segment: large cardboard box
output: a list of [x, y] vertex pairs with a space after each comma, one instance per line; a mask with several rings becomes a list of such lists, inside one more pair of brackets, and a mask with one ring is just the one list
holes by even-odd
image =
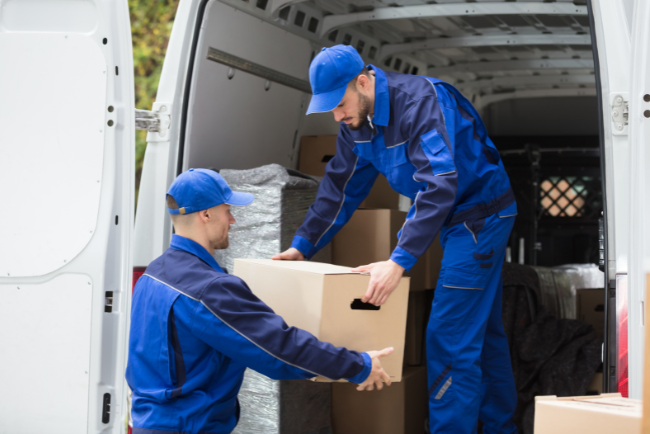
[[[393, 381], [400, 382], [402, 376], [409, 279], [403, 278], [389, 300], [379, 308], [360, 302], [361, 297], [366, 293], [370, 276], [351, 272], [349, 268], [305, 261], [279, 261], [255, 259], [235, 259], [234, 274], [244, 280], [255, 294], [285, 320], [288, 325], [304, 329], [324, 341], [353, 350], [363, 352], [393, 347], [394, 353], [382, 359], [382, 365]], [[318, 378], [324, 382], [328, 379]]]
[[[337, 265], [353, 267], [388, 260], [398, 241], [397, 234], [403, 225], [406, 218], [406, 213], [393, 210], [383, 209], [379, 210], [357, 210], [349, 221], [332, 240], [332, 262]], [[406, 275], [411, 277], [410, 286], [412, 291], [431, 289], [429, 278], [431, 271], [427, 271], [428, 267], [436, 264], [429, 258], [433, 256], [442, 257], [440, 245], [437, 238], [429, 250]], [[439, 262], [437, 266], [436, 277], [440, 267]]]
[[577, 294], [576, 301], [577, 319], [593, 326], [597, 335], [602, 337], [604, 332], [604, 302], [605, 294], [604, 289], [578, 289]]
[[408, 366], [421, 366], [424, 360], [425, 350], [425, 333], [431, 309], [433, 298], [433, 290], [420, 291], [409, 293], [407, 324], [406, 327], [405, 350], [404, 363]]
[[337, 383], [332, 385], [332, 414], [334, 433], [339, 434], [423, 434], [428, 411], [427, 376], [426, 367], [406, 367], [401, 383], [396, 383], [379, 391], [369, 391], [358, 392], [354, 384]]
[[578, 433], [601, 434], [639, 434], [641, 428], [642, 402], [638, 400], [622, 398], [620, 393], [614, 393], [597, 396], [571, 397], [539, 396], [535, 398], [535, 415], [534, 430], [535, 434], [573, 434]]
[[[306, 136], [302, 137], [301, 142], [299, 165], [298, 170], [304, 173], [315, 176], [324, 176], [327, 163], [331, 160], [336, 153], [336, 135], [322, 135], [320, 136]], [[400, 195], [392, 189], [384, 176], [380, 174], [366, 199], [361, 203], [360, 208], [367, 208], [371, 209], [376, 208], [399, 209], [400, 199]]]

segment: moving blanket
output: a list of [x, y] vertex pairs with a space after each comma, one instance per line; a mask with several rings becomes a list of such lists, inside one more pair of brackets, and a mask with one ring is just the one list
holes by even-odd
[[532, 434], [534, 423], [534, 396], [541, 395], [574, 396], [586, 394], [589, 384], [601, 363], [601, 351], [602, 339], [597, 336], [592, 326], [573, 319], [559, 319], [549, 314], [547, 309], [536, 298], [540, 291], [540, 283], [537, 273], [532, 267], [504, 262], [503, 269], [503, 320], [510, 347], [511, 358], [518, 395], [518, 404], [514, 420], [522, 434]]

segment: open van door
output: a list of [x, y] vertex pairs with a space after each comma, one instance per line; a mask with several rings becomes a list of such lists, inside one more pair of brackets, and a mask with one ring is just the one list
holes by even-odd
[[134, 91], [131, 36], [127, 1], [89, 0], [0, 0], [0, 223], [0, 389], [0, 433], [117, 433], [125, 430], [127, 388], [124, 380], [131, 287], [130, 235], [133, 227], [134, 156]]
[[[641, 241], [640, 234], [631, 227], [633, 209], [642, 207], [641, 196], [635, 198], [633, 192], [641, 187], [631, 180], [631, 168], [642, 163], [633, 159], [631, 137], [633, 124], [630, 120], [631, 101], [634, 96], [631, 89], [631, 71], [637, 62], [632, 55], [633, 36], [632, 31], [633, 11], [635, 0], [589, 0], [592, 23], [591, 27], [600, 113], [601, 166], [603, 171], [604, 221], [604, 251], [606, 288], [605, 311], [605, 342], [603, 350], [603, 391], [608, 392], [621, 392], [625, 397], [641, 398], [629, 379], [634, 378], [640, 384], [639, 372], [628, 371], [630, 357], [641, 358], [642, 346], [630, 347], [628, 337], [631, 330], [628, 318], [630, 294], [641, 290], [635, 288], [630, 279], [637, 281], [635, 267], [644, 258], [632, 247]], [[637, 6], [644, 1], [637, 1]]]
[[631, 68], [629, 109], [630, 175], [630, 229], [631, 233], [630, 248], [629, 293], [626, 309], [629, 330], [628, 339], [629, 393], [632, 398], [642, 399], [644, 342], [644, 328], [648, 320], [644, 315], [645, 310], [646, 276], [650, 271], [650, 174], [647, 170], [650, 166], [650, 153], [648, 149], [650, 142], [650, 29], [648, 25], [650, 18], [650, 2], [643, 0], [635, 0], [631, 33]]

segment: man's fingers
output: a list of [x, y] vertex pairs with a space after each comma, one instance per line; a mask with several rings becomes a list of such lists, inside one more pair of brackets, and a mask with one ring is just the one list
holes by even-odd
[[387, 347], [377, 352], [378, 357], [384, 357], [389, 355], [393, 353], [394, 349], [393, 347]]
[[375, 385], [378, 391], [383, 389], [383, 383], [381, 377], [375, 381]]
[[291, 248], [287, 250], [278, 254], [274, 255], [271, 259], [276, 260], [296, 260], [300, 261], [305, 259], [303, 254], [298, 250], [294, 248]]
[[382, 288], [381, 288], [375, 283], [371, 282], [370, 285], [373, 286], [374, 290], [372, 297], [370, 298], [368, 302], [372, 304], [377, 305], [378, 302], [382, 295]]
[[366, 294], [361, 298], [362, 302], [367, 303], [369, 302], [374, 295], [375, 290], [375, 286], [371, 282], [368, 287]]
[[371, 271], [375, 264], [368, 264], [366, 265], [360, 265], [350, 270], [353, 272], [367, 272]]
[[392, 382], [389, 375], [382, 369], [382, 370], [380, 374], [381, 378], [386, 385], [389, 386], [393, 383]]

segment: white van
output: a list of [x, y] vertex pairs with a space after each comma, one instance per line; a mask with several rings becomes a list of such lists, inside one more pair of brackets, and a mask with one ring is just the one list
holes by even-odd
[[[127, 388], [124, 382], [132, 279], [168, 247], [172, 231], [165, 205], [165, 191], [178, 173], [190, 167], [250, 168], [272, 163], [296, 168], [301, 136], [338, 133], [330, 113], [304, 116], [309, 97], [308, 66], [320, 47], [341, 43], [353, 45], [367, 62], [392, 71], [440, 77], [459, 87], [481, 112], [490, 131], [497, 127], [503, 136], [523, 131], [544, 135], [584, 134], [586, 122], [595, 124], [593, 134], [599, 134], [603, 184], [606, 335], [604, 350], [605, 392], [629, 382], [629, 397], [641, 398], [645, 276], [650, 270], [650, 154], [646, 145], [650, 142], [650, 3], [646, 0], [507, 1], [417, 0], [180, 0], [155, 103], [150, 112], [135, 111], [129, 12], [126, 0], [0, 0], [0, 433], [41, 433], [124, 432], [127, 415]], [[134, 137], [136, 124], [149, 130], [137, 211], [134, 207]], [[596, 119], [584, 120], [590, 106]]]

